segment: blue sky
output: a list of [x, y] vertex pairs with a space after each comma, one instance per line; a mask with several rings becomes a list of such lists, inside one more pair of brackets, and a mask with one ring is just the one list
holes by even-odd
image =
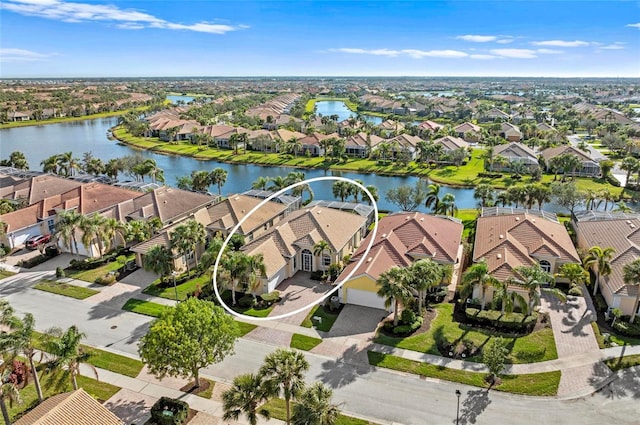
[[153, 0], [141, 1], [3, 0], [0, 4], [0, 78], [27, 77], [228, 76], [476, 76], [611, 77], [640, 77], [640, 2], [555, 1], [549, 2], [508, 1], [397, 2], [387, 1], [234, 1]]

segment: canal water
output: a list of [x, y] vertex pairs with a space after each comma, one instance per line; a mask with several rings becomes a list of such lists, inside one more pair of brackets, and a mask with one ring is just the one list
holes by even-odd
[[[356, 113], [352, 111], [341, 101], [320, 101], [315, 103], [316, 109], [316, 114], [324, 116], [338, 115], [338, 123], [351, 117], [355, 117]], [[374, 125], [380, 124], [383, 120], [383, 118], [375, 116], [362, 114], [362, 118], [368, 122]]]

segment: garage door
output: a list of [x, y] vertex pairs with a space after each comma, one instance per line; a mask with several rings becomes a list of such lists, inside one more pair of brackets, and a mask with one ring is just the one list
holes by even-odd
[[367, 291], [360, 290], [348, 288], [346, 290], [347, 294], [346, 301], [347, 299], [347, 304], [351, 304], [381, 309], [385, 309], [384, 304], [384, 299], [380, 297], [375, 293]]

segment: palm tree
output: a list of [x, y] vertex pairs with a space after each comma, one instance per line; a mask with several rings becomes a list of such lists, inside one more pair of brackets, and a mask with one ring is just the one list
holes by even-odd
[[436, 183], [428, 185], [425, 200], [425, 205], [428, 209], [432, 207], [435, 212], [439, 209], [440, 199], [440, 190], [441, 186]]
[[637, 259], [630, 263], [626, 264], [623, 268], [623, 277], [625, 284], [631, 286], [635, 286], [636, 292], [636, 297], [634, 302], [631, 316], [629, 322], [633, 324], [638, 311], [638, 307], [640, 299], [640, 259]]
[[302, 353], [297, 351], [282, 349], [278, 349], [265, 357], [264, 363], [260, 369], [259, 373], [265, 380], [266, 385], [270, 388], [274, 389], [274, 393], [282, 393], [285, 399], [286, 407], [286, 424], [290, 425], [291, 421], [291, 400], [297, 398], [304, 388], [304, 374], [309, 368], [309, 364]]
[[39, 402], [43, 402], [43, 395], [40, 382], [34, 361], [34, 356], [36, 355], [35, 336], [35, 319], [31, 313], [27, 313], [22, 321], [21, 320], [17, 330], [13, 332], [12, 336], [14, 337], [14, 349], [21, 352], [27, 358], [34, 379], [34, 383], [36, 390]]
[[480, 184], [475, 187], [474, 193], [474, 199], [480, 199], [480, 206], [483, 207], [488, 206], [493, 200], [493, 196], [494, 190], [492, 186], [488, 184]]
[[488, 266], [485, 260], [474, 264], [466, 270], [462, 277], [462, 281], [461, 294], [462, 298], [465, 298], [471, 294], [474, 286], [478, 285], [481, 289], [482, 293], [481, 298], [481, 310], [484, 310], [486, 302], [485, 297], [487, 289], [491, 286], [498, 286], [498, 280], [489, 274]]
[[105, 219], [102, 215], [96, 213], [91, 216], [82, 216], [78, 227], [83, 232], [82, 241], [89, 252], [91, 252], [94, 241], [97, 241], [99, 255], [101, 258], [103, 254], [102, 231], [103, 223]]
[[640, 162], [635, 158], [631, 156], [627, 156], [622, 160], [620, 168], [627, 171], [625, 183], [625, 189], [629, 186], [630, 178], [631, 174], [637, 171], [640, 167]]
[[316, 382], [310, 387], [304, 390], [299, 397], [299, 401], [294, 407], [294, 411], [292, 421], [294, 425], [336, 425], [340, 412], [338, 406], [331, 403], [333, 393], [331, 389], [319, 382]]
[[83, 216], [74, 209], [70, 210], [62, 211], [58, 214], [58, 222], [55, 224], [54, 235], [57, 239], [62, 240], [64, 245], [65, 245], [73, 255], [73, 248], [77, 254], [79, 253], [76, 235], [76, 231], [79, 227]]
[[[52, 354], [55, 358], [47, 364], [47, 370], [61, 370], [63, 373], [61, 378], [70, 376], [74, 390], [78, 389], [77, 379], [76, 378], [80, 373], [80, 364], [85, 363], [90, 358], [91, 354], [83, 351], [80, 342], [86, 335], [78, 330], [77, 326], [73, 325], [64, 332], [59, 328], [53, 328], [48, 331], [45, 340], [45, 352]], [[92, 369], [97, 379], [97, 371], [93, 366], [89, 365]], [[57, 383], [61, 384], [61, 380]]]
[[[540, 301], [540, 292], [545, 292], [550, 294], [557, 298], [562, 302], [566, 302], [566, 297], [564, 293], [558, 289], [553, 287], [555, 283], [552, 275], [544, 271], [537, 262], [532, 266], [519, 266], [514, 268], [514, 272], [523, 279], [513, 278], [508, 282], [522, 286], [527, 290], [529, 299], [527, 313], [529, 315], [534, 311], [534, 307], [538, 305]], [[551, 287], [542, 287], [547, 284]]]
[[218, 167], [211, 171], [210, 175], [210, 180], [211, 184], [214, 184], [218, 186], [219, 195], [221, 195], [221, 187], [226, 183], [228, 172], [222, 168]]
[[264, 383], [261, 376], [249, 373], [241, 375], [235, 377], [231, 388], [223, 392], [222, 396], [223, 404], [223, 420], [227, 421], [232, 420], [237, 421], [242, 413], [244, 413], [250, 425], [257, 425], [258, 413], [269, 421], [270, 415], [268, 411], [264, 409], [258, 410], [261, 405], [270, 398], [271, 394], [268, 387]]
[[350, 183], [343, 181], [336, 181], [332, 186], [332, 193], [335, 198], [340, 198], [341, 202], [344, 202], [345, 198], [348, 198], [351, 194], [352, 190], [352, 186]]
[[393, 303], [394, 307], [393, 325], [397, 326], [399, 317], [398, 313], [400, 304], [406, 303], [410, 299], [411, 294], [407, 286], [407, 270], [399, 267], [392, 267], [392, 268], [381, 274], [377, 281], [378, 289], [377, 294], [385, 299], [385, 307], [389, 309]]
[[493, 285], [495, 289], [493, 294], [494, 300], [501, 302], [501, 313], [512, 313], [515, 304], [518, 304], [522, 312], [526, 314], [527, 310], [527, 303], [524, 297], [515, 291], [509, 291], [509, 283], [507, 282], [500, 281], [496, 279]]
[[4, 367], [0, 372], [0, 408], [6, 425], [11, 425], [11, 421], [5, 400], [9, 400], [10, 406], [15, 402], [19, 404], [22, 402], [18, 388], [14, 383], [10, 381], [11, 369], [8, 367]]
[[80, 169], [80, 163], [78, 158], [74, 158], [72, 152], [65, 152], [65, 153], [58, 155], [58, 161], [59, 171], [64, 173], [65, 176], [68, 177], [75, 174], [76, 171]]
[[[372, 196], [374, 201], [378, 201], [379, 199], [378, 189], [376, 186], [372, 185], [367, 185], [366, 188], [370, 193]], [[372, 205], [372, 201], [367, 195], [367, 202], [370, 204], [368, 205]]]
[[288, 186], [285, 178], [281, 176], [276, 176], [276, 177], [269, 179], [271, 180], [271, 184], [269, 185], [268, 190], [278, 191], [283, 189]]
[[329, 251], [330, 250], [330, 246], [328, 242], [324, 240], [319, 240], [313, 247], [313, 253], [315, 256], [322, 257], [325, 251]]
[[438, 210], [434, 211], [437, 214], [448, 215], [452, 216], [456, 214], [458, 210], [457, 206], [455, 204], [455, 197], [452, 193], [448, 193], [443, 196], [440, 202]]
[[220, 264], [223, 271], [227, 274], [232, 286], [231, 285], [232, 297], [232, 305], [236, 306], [236, 298], [235, 294], [237, 289], [237, 286], [241, 279], [249, 275], [248, 274], [251, 266], [247, 255], [241, 251], [235, 251], [223, 257]]
[[173, 256], [170, 250], [161, 245], [155, 245], [149, 249], [143, 257], [143, 266], [145, 270], [153, 272], [159, 275], [162, 280], [174, 270]]
[[596, 295], [600, 282], [600, 277], [610, 275], [612, 271], [611, 266], [611, 261], [613, 258], [615, 253], [615, 249], [611, 247], [603, 248], [599, 246], [592, 246], [589, 250], [587, 255], [583, 261], [585, 268], [591, 267], [596, 272], [596, 279], [594, 287], [593, 296]]
[[58, 155], [53, 155], [43, 160], [40, 164], [43, 168], [43, 172], [48, 173], [58, 174], [59, 171], [58, 166], [59, 165], [58, 160]]
[[248, 256], [248, 272], [249, 291], [256, 300], [257, 296], [256, 292], [261, 288], [262, 284], [262, 278], [266, 276], [266, 265], [264, 261], [264, 254], [257, 254], [252, 256]]
[[193, 239], [190, 228], [187, 224], [183, 224], [176, 227], [171, 231], [170, 240], [170, 245], [171, 249], [176, 251], [178, 255], [182, 256], [187, 268], [187, 274], [190, 274], [190, 262], [187, 256], [190, 252], [193, 252], [195, 248], [195, 244], [193, 243]]
[[589, 277], [589, 273], [584, 269], [582, 265], [573, 263], [566, 263], [561, 266], [558, 273], [556, 274], [556, 278], [563, 278], [568, 280], [571, 287], [577, 287], [582, 284], [587, 282]]
[[118, 242], [117, 237], [119, 237], [122, 243], [122, 247], [126, 245], [126, 238], [127, 228], [126, 224], [116, 219], [116, 218], [111, 217], [105, 219], [102, 224], [102, 233], [104, 240], [105, 247], [105, 251], [109, 251], [112, 246], [118, 246]]
[[444, 267], [430, 259], [420, 259], [412, 264], [408, 269], [407, 284], [408, 288], [418, 296], [419, 315], [423, 315], [424, 306], [427, 290], [442, 283], [447, 271]]
[[259, 176], [252, 184], [252, 189], [255, 189], [266, 190], [268, 184], [270, 179], [267, 177]]

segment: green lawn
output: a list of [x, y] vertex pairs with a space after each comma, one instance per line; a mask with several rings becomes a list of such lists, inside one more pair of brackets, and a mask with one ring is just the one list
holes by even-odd
[[[178, 300], [182, 301], [186, 299], [188, 294], [194, 292], [198, 287], [202, 288], [211, 283], [211, 277], [206, 273], [198, 277], [193, 278], [181, 284], [176, 286], [178, 294]], [[143, 293], [168, 299], [175, 300], [175, 290], [172, 284], [164, 288], [159, 286], [160, 280], [157, 279], [149, 286], [143, 290]]]
[[630, 356], [625, 356], [621, 358], [610, 359], [605, 361], [605, 364], [613, 371], [618, 371], [618, 370], [632, 367], [640, 365], [640, 355], [628, 355]]
[[[104, 402], [120, 390], [119, 387], [90, 378], [79, 376], [77, 379], [79, 387], [83, 388], [89, 394], [101, 402]], [[38, 400], [35, 388], [32, 379], [29, 385], [20, 391], [20, 395], [23, 402], [22, 404], [13, 404], [9, 409], [9, 415], [13, 421], [17, 420], [22, 415], [36, 406]], [[41, 384], [43, 388], [44, 397], [47, 398], [59, 393], [73, 390], [70, 379], [67, 381], [63, 381], [64, 386], [58, 389], [54, 388], [53, 383], [60, 374], [51, 373], [44, 376], [41, 380]]]
[[267, 317], [271, 313], [275, 306], [275, 304], [273, 304], [267, 308], [260, 309], [258, 308], [249, 308], [237, 306], [230, 306], [231, 309], [240, 314], [248, 316], [262, 318]]
[[[422, 376], [450, 381], [480, 387], [486, 387], [484, 380], [486, 374], [446, 368], [441, 366], [433, 365], [375, 352], [368, 351], [369, 363], [372, 365], [415, 374]], [[492, 389], [506, 392], [536, 396], [556, 396], [561, 374], [560, 370], [546, 373], [519, 375], [505, 375], [501, 376], [502, 383]]]
[[[495, 337], [502, 334], [481, 330], [476, 330], [453, 321], [452, 315], [453, 311], [453, 304], [446, 303], [433, 306], [438, 313], [427, 332], [418, 334], [403, 338], [397, 337], [391, 337], [380, 334], [376, 337], [376, 342], [400, 348], [437, 355], [441, 355], [437, 347], [436, 338], [443, 338], [452, 343], [456, 341], [471, 341], [476, 347], [481, 347]], [[529, 363], [557, 359], [557, 353], [551, 328], [546, 328], [521, 337], [505, 337], [509, 354], [508, 361], [514, 363]], [[471, 361], [480, 361], [476, 358], [470, 358]]]
[[136, 313], [154, 317], [158, 317], [162, 312], [171, 307], [147, 301], [131, 298], [123, 305], [122, 309]]
[[456, 213], [455, 217], [463, 221], [462, 222], [464, 227], [462, 236], [465, 241], [468, 237], [474, 232], [472, 231], [475, 230], [477, 218], [478, 218], [479, 214], [478, 210], [474, 209], [462, 209]]
[[305, 335], [295, 333], [292, 336], [290, 347], [306, 351], [309, 351], [322, 342], [322, 339], [310, 337]]
[[0, 280], [14, 275], [16, 274], [14, 273], [0, 268]]
[[40, 290], [57, 294], [77, 299], [84, 299], [99, 293], [99, 291], [66, 283], [60, 283], [55, 281], [43, 280], [34, 286], [34, 288]]
[[[315, 328], [320, 331], [328, 332], [331, 328], [335, 322], [339, 314], [330, 312], [321, 305], [315, 305], [311, 310], [307, 316], [304, 321], [299, 325], [308, 328], [312, 328], [315, 324]], [[323, 318], [320, 323], [313, 323], [313, 317], [316, 316]]]
[[[66, 275], [68, 277], [88, 282], [93, 283], [95, 282], [96, 278], [103, 276], [112, 271], [116, 271], [122, 267], [122, 264], [116, 261], [113, 261], [108, 263], [94, 269], [88, 270], [69, 270]], [[127, 261], [134, 259], [134, 254], [127, 257]]]
[[201, 383], [205, 381], [209, 383], [209, 387], [204, 391], [195, 394], [198, 396], [204, 398], [208, 400], [211, 399], [212, 393], [215, 386], [215, 381], [210, 380], [200, 377]]
[[[272, 399], [263, 405], [261, 409], [265, 409], [269, 411], [271, 418], [277, 419], [282, 421], [286, 421], [286, 405], [284, 399]], [[336, 425], [376, 425], [375, 423], [360, 419], [347, 416], [340, 414], [336, 422]], [[292, 403], [291, 411], [293, 411], [293, 407], [295, 403]]]
[[240, 337], [244, 336], [256, 328], [258, 326], [253, 324], [237, 321], [239, 329], [240, 329]]

